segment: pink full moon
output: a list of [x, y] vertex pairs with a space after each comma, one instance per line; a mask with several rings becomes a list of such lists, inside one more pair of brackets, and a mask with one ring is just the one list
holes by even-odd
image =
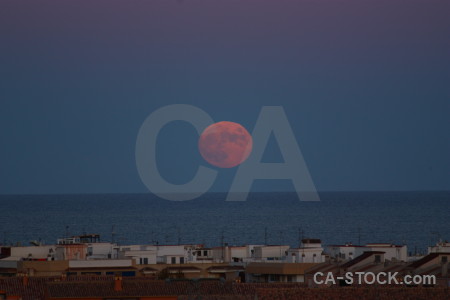
[[237, 123], [226, 121], [215, 123], [207, 127], [200, 136], [198, 144], [199, 150], [203, 158], [212, 165], [223, 168], [231, 168], [240, 164], [246, 160], [250, 154], [252, 149], [252, 138], [248, 131], [241, 125]]

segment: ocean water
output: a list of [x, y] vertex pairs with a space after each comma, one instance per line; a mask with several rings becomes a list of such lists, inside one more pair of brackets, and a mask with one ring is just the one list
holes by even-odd
[[114, 240], [120, 244], [151, 244], [203, 243], [207, 246], [220, 246], [222, 241], [231, 245], [254, 244], [286, 244], [296, 247], [301, 237], [319, 238], [326, 244], [384, 242], [408, 245], [409, 251], [425, 251], [427, 246], [435, 244], [438, 239], [450, 240], [450, 192], [320, 192], [321, 202], [300, 202], [294, 193], [252, 193], [246, 202], [226, 202], [226, 193], [209, 193], [196, 200], [180, 202], [162, 200], [151, 194], [48, 195], [0, 195], [0, 243], [28, 245], [30, 240], [40, 240], [50, 245], [66, 234], [99, 233], [104, 241]]

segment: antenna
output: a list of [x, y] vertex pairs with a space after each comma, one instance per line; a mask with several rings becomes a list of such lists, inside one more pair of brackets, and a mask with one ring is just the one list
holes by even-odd
[[264, 244], [267, 245], [267, 227], [265, 227], [264, 236]]
[[282, 252], [283, 236], [283, 232], [284, 231], [280, 230], [280, 243], [279, 247], [280, 255], [280, 260], [282, 256]]
[[[430, 232], [430, 246], [436, 245], [436, 247], [439, 243], [439, 233], [434, 231]], [[433, 240], [433, 235], [437, 236], [436, 237], [436, 240], [438, 241], [434, 242]]]
[[[431, 234], [436, 236], [437, 242], [437, 243], [442, 242], [439, 240], [441, 240], [439, 232], [431, 232]], [[434, 243], [430, 244], [433, 245], [433, 244]]]
[[361, 245], [361, 229], [362, 228], [358, 227], [358, 245]]
[[224, 245], [224, 232], [222, 229], [221, 236], [221, 242], [222, 252], [221, 250], [222, 254], [222, 261], [224, 258], [224, 250], [225, 252]]
[[116, 234], [114, 230], [115, 230], [115, 224], [113, 224], [111, 230], [111, 243], [114, 244], [114, 242], [115, 234]]

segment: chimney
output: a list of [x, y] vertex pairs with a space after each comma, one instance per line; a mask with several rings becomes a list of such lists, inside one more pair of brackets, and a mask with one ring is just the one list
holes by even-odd
[[114, 291], [119, 292], [117, 291], [122, 291], [123, 289], [122, 281], [122, 277], [118, 276], [116, 276], [114, 282]]
[[24, 274], [23, 279], [23, 286], [27, 286], [29, 281], [28, 275], [26, 274]]
[[224, 252], [225, 252], [224, 255], [224, 262], [228, 262], [227, 263], [231, 261], [231, 250], [228, 245], [228, 243], [225, 243]]

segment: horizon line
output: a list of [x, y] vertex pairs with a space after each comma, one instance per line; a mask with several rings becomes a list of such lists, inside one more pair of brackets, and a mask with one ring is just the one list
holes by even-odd
[[[69, 192], [65, 193], [57, 192], [47, 192], [45, 193], [0, 193], [0, 196], [47, 196], [70, 195], [148, 195], [153, 195], [158, 197], [157, 195], [151, 192]], [[450, 192], [450, 190], [439, 189], [433, 190], [429, 189], [417, 190], [317, 190], [318, 193], [352, 193], [357, 192], [378, 193], [391, 192], [393, 193], [398, 192], [402, 193], [415, 192]], [[278, 193], [298, 193], [295, 191], [284, 191], [281, 190], [277, 191], [252, 191], [248, 194]], [[211, 191], [203, 194], [227, 194], [230, 192], [224, 191]], [[244, 192], [234, 192], [235, 194], [240, 193], [246, 193]], [[177, 193], [164, 193], [167, 194], [179, 194]], [[191, 194], [189, 193], [179, 193], [182, 194]], [[197, 197], [200, 198], [201, 196]]]

